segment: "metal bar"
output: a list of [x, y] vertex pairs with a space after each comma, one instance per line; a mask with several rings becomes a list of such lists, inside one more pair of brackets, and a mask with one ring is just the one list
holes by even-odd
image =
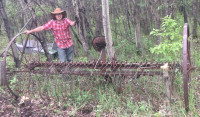
[[[122, 69], [160, 69], [160, 65], [161, 66], [164, 64], [162, 63], [106, 63], [99, 61], [94, 61], [93, 63], [83, 62], [68, 63], [52, 62], [32, 62], [26, 65], [26, 67], [30, 69], [34, 69], [36, 67], [49, 67], [53, 65], [56, 66], [64, 67], [65, 66], [70, 66], [72, 68], [92, 68], [99, 69], [104, 68], [108, 69], [106, 68]], [[168, 65], [171, 66], [171, 64]]]
[[188, 42], [187, 44], [188, 32], [188, 25], [189, 24], [185, 23], [183, 33], [183, 61], [182, 65], [183, 69], [183, 81], [184, 93], [184, 97], [185, 109], [188, 113], [189, 107], [188, 92], [188, 64], [187, 66], [188, 62], [188, 55], [187, 51], [189, 50], [187, 50], [188, 44], [187, 46]]

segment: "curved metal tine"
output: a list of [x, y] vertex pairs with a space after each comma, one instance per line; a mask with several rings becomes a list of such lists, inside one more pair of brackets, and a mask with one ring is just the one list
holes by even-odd
[[17, 99], [19, 98], [19, 95], [13, 92], [13, 91], [10, 87], [8, 81], [8, 80], [5, 74], [6, 74], [6, 57], [8, 53], [8, 50], [13, 42], [18, 36], [22, 34], [23, 33], [19, 33], [13, 37], [7, 46], [4, 53], [4, 63], [3, 61], [4, 67], [4, 71], [5, 83], [10, 93]]
[[[38, 55], [37, 58], [35, 58], [37, 61], [40, 61], [40, 53], [42, 52], [43, 48], [43, 46], [42, 48], [39, 41], [35, 41], [34, 44], [36, 43], [36, 46], [38, 49], [36, 53]], [[34, 40], [35, 40], [35, 39], [34, 38]], [[37, 60], [37, 59], [38, 59], [39, 60]]]
[[[140, 76], [138, 75], [139, 73], [141, 63], [137, 63], [136, 61], [134, 69], [136, 69], [136, 71], [134, 71], [134, 79], [138, 78]], [[137, 65], [138, 65], [138, 66], [137, 67]]]
[[[128, 63], [126, 62], [124, 63], [120, 62], [120, 70], [123, 74], [125, 76], [130, 76], [127, 74], [131, 73], [131, 67], [130, 69], [131, 65], [128, 66], [130, 67], [125, 67], [129, 64], [130, 64], [132, 63]], [[124, 66], [124, 67], [123, 68], [123, 66]]]
[[70, 74], [71, 76], [74, 71], [72, 70], [74, 69], [73, 66], [73, 62], [68, 62], [66, 63], [62, 63], [63, 67], [62, 65], [62, 68], [65, 68], [64, 74], [66, 77], [70, 77]]
[[23, 49], [21, 53], [20, 65], [21, 63], [25, 63], [22, 61], [23, 57], [23, 56], [25, 52], [26, 46], [28, 41], [29, 35], [28, 35], [25, 41], [25, 45], [23, 45]]
[[[40, 95], [42, 99], [45, 95], [46, 97], [45, 98], [49, 100], [50, 100], [52, 95], [53, 95], [54, 88], [51, 87], [55, 85], [53, 81], [55, 80], [55, 77], [50, 75], [51, 74], [44, 74], [43, 73], [44, 77], [43, 79], [39, 78], [38, 77], [38, 81], [35, 82], [38, 82], [39, 86], [38, 89], [39, 87], [38, 91], [39, 89], [41, 93]], [[47, 87], [47, 86], [52, 86], [48, 88]]]
[[26, 75], [24, 76], [28, 78], [26, 78], [27, 80], [27, 86], [28, 84], [27, 88], [27, 92], [25, 93], [30, 94], [34, 95], [33, 94], [33, 92], [35, 92], [34, 88], [35, 90], [34, 86], [35, 88], [35, 83], [33, 78], [33, 74], [32, 76], [30, 72], [24, 72], [27, 73], [27, 77]]
[[33, 18], [31, 17], [22, 28], [18, 33], [21, 33], [23, 30], [31, 20]]
[[[22, 42], [23, 48], [21, 54], [20, 64], [22, 63], [26, 64], [21, 60], [25, 57], [22, 56], [24, 55], [27, 44], [28, 40], [30, 36], [31, 35], [27, 35], [27, 37], [23, 46], [23, 40]], [[32, 18], [33, 17], [31, 17], [21, 30], [18, 32], [20, 32], [25, 28]], [[32, 20], [30, 27], [32, 27], [33, 23], [33, 22]], [[26, 57], [24, 58], [26, 59]], [[26, 61], [27, 61], [28, 60], [26, 60]]]

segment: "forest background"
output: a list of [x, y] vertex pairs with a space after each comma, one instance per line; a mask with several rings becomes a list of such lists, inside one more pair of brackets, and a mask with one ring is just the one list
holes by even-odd
[[[85, 92], [84, 96], [79, 96], [79, 89], [67, 95], [69, 101], [59, 100], [58, 102], [58, 96], [52, 95], [52, 100], [48, 101], [48, 106], [42, 105], [51, 115], [65, 115], [66, 111], [71, 116], [78, 116], [84, 109], [89, 111], [89, 114], [97, 116], [167, 116], [200, 116], [200, 88], [200, 74], [198, 71], [200, 66], [199, 45], [200, 42], [199, 37], [200, 12], [200, 0], [108, 0], [109, 6], [110, 26], [112, 43], [117, 60], [124, 62], [126, 61], [131, 62], [144, 62], [148, 61], [163, 62], [176, 62], [181, 63], [182, 57], [182, 39], [184, 22], [189, 24], [191, 48], [191, 57], [192, 63], [196, 68], [192, 73], [192, 77], [190, 83], [189, 102], [190, 100], [190, 110], [188, 114], [184, 111], [182, 80], [181, 72], [179, 71], [174, 79], [174, 87], [176, 94], [174, 103], [163, 107], [162, 104], [152, 104], [144, 99], [136, 102], [127, 97], [126, 101], [120, 100], [122, 95], [115, 95], [113, 96], [102, 94], [102, 89], [96, 89], [98, 98], [94, 102], [94, 98]], [[98, 59], [99, 55], [92, 47], [92, 41], [94, 37], [100, 36], [104, 36], [104, 31], [102, 13], [103, 2], [100, 0], [0, 0], [0, 39], [1, 53], [5, 49], [12, 37], [14, 37], [31, 17], [32, 18], [26, 29], [32, 29], [45, 23], [51, 19], [50, 12], [52, 12], [55, 8], [60, 7], [67, 12], [67, 16], [69, 19], [77, 21], [76, 27], [71, 27], [71, 33], [75, 43], [75, 61], [86, 61]], [[137, 83], [143, 87], [148, 87], [152, 93], [160, 99], [160, 102], [163, 102], [163, 91], [151, 90], [158, 88], [144, 83], [144, 80], [138, 80]], [[48, 43], [53, 43], [53, 36], [51, 31], [45, 31], [35, 34]], [[3, 87], [0, 90], [2, 94], [8, 96]], [[109, 92], [115, 93], [112, 88], [105, 86]], [[15, 111], [14, 115], [19, 115], [21, 112]], [[0, 111], [0, 114], [5, 114], [5, 111]], [[22, 35], [21, 38], [26, 38], [26, 35]], [[23, 109], [20, 107], [11, 106], [14, 108], [18, 108]], [[136, 96], [132, 91], [129, 93]], [[86, 78], [82, 78], [87, 82], [88, 82]], [[20, 42], [18, 39], [16, 42]]]

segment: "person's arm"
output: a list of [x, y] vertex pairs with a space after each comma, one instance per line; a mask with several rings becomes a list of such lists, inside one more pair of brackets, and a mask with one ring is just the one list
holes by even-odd
[[76, 21], [71, 21], [70, 19], [66, 18], [65, 17], [65, 21], [71, 26], [74, 26], [76, 23]]
[[74, 26], [76, 23], [76, 21], [71, 21], [70, 24], [72, 26]]
[[35, 32], [39, 32], [45, 29], [44, 28], [43, 26], [40, 26], [36, 28], [31, 30], [25, 30], [24, 32], [25, 34], [29, 34]]

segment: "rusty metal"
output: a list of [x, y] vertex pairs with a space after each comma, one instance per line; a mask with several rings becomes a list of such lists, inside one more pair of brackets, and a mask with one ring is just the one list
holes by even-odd
[[182, 65], [183, 71], [183, 82], [184, 92], [184, 96], [185, 110], [187, 111], [189, 110], [189, 106], [188, 93], [188, 74], [189, 76], [188, 71], [188, 61], [190, 65], [191, 64], [190, 61], [191, 60], [187, 58], [189, 58], [188, 46], [189, 47], [188, 43], [188, 39], [187, 39], [189, 34], [188, 31], [189, 33], [188, 29], [188, 25], [187, 22], [184, 26], [183, 35], [183, 61]]
[[92, 44], [95, 50], [99, 52], [101, 52], [102, 49], [106, 47], [105, 37], [103, 36], [99, 36], [97, 37], [96, 37], [93, 39]]
[[4, 57], [3, 55], [4, 59], [4, 61], [2, 66], [3, 68], [3, 74], [2, 72], [3, 76], [4, 80], [5, 78], [4, 82], [5, 80], [5, 84], [12, 95], [17, 99], [19, 96], [15, 94], [12, 90], [9, 85], [8, 80], [6, 77], [6, 71], [7, 73], [6, 68], [6, 59], [8, 51], [8, 50], [13, 42], [14, 42], [16, 38], [22, 34], [23, 29], [27, 26], [30, 21], [31, 21], [32, 17], [26, 22], [27, 23], [23, 26], [22, 30], [21, 28], [17, 35], [12, 38], [8, 45], [3, 53], [4, 53]]
[[20, 97], [19, 96], [13, 92], [14, 91], [10, 88], [7, 77], [6, 76], [7, 71], [6, 70], [6, 59], [8, 51], [8, 49], [9, 49], [11, 45], [20, 34], [21, 36], [21, 32], [19, 33], [14, 37], [13, 37], [6, 48], [4, 54], [4, 56], [3, 69], [4, 67], [3, 72], [3, 77], [5, 80], [5, 84], [7, 87], [9, 91], [16, 99]]
[[[31, 55], [24, 55], [24, 51], [21, 57], [21, 64], [20, 68], [14, 69], [15, 68], [11, 69], [8, 67], [6, 69], [6, 58], [8, 50], [9, 49], [11, 44], [21, 33], [19, 33], [12, 39], [5, 50], [6, 50], [4, 54], [4, 75], [6, 82], [6, 84], [10, 93], [17, 98], [19, 97], [18, 93], [14, 93], [14, 92], [10, 87], [8, 81], [6, 77], [6, 74], [12, 74], [10, 75], [17, 73], [21, 74], [26, 73], [28, 73], [24, 75], [28, 75], [23, 79], [27, 79], [33, 74], [40, 74], [44, 75], [45, 74], [50, 75], [57, 74], [72, 75], [89, 76], [87, 77], [96, 76], [102, 76], [107, 78], [110, 77], [114, 77], [119, 80], [119, 76], [126, 77], [130, 77], [133, 79], [139, 78], [141, 76], [153, 76], [157, 75], [161, 76], [163, 75], [162, 70], [159, 68], [164, 65], [163, 63], [143, 62], [145, 63], [139, 62], [141, 63], [133, 62], [120, 62], [115, 59], [114, 57], [112, 62], [107, 62], [106, 59], [105, 46], [106, 48], [105, 38], [102, 36], [94, 38], [92, 43], [95, 50], [99, 52], [100, 54], [100, 60], [85, 62], [71, 62], [67, 63], [55, 62], [44, 62], [37, 58], [38, 57], [39, 57], [36, 53], [35, 57]], [[185, 108], [188, 112], [189, 109], [188, 94], [188, 76], [190, 76], [190, 71], [195, 68], [191, 65], [190, 54], [190, 46], [188, 40], [188, 25], [186, 24], [184, 25], [183, 38], [183, 59], [182, 66], [183, 70], [184, 88], [184, 94]], [[176, 65], [176, 63], [170, 64], [172, 63], [168, 63], [171, 69], [173, 70]], [[64, 71], [61, 69], [66, 68], [69, 70]], [[145, 92], [148, 96], [148, 94], [145, 90], [141, 88]], [[19, 93], [21, 89], [19, 87], [18, 91]], [[135, 87], [138, 83], [134, 83]], [[158, 85], [160, 82], [158, 78], [158, 80]], [[158, 88], [156, 89], [159, 89], [159, 85]], [[40, 95], [42, 95], [41, 92]]]
[[[86, 76], [94, 75], [111, 76], [115, 75], [128, 76], [137, 76], [144, 75], [142, 76], [149, 75], [147, 76], [161, 75], [162, 73], [160, 70], [160, 66], [164, 65], [162, 64], [164, 63], [121, 63], [123, 62], [117, 63], [119, 62], [114, 61], [110, 63], [101, 61], [95, 61], [91, 62], [73, 62], [69, 63], [51, 62], [33, 62], [26, 65], [25, 67], [29, 69], [31, 71], [28, 71], [29, 72], [44, 74], [45, 73], [50, 73], [49, 69], [52, 65], [53, 66], [56, 68], [56, 73], [60, 73], [63, 74], [62, 71], [59, 70], [59, 69], [64, 67], [68, 67], [71, 69], [80, 68], [84, 69], [85, 68], [96, 70], [98, 69], [98, 71], [75, 71], [65, 72], [64, 74], [73, 75], [77, 75]], [[38, 67], [41, 68], [46, 68], [41, 70], [34, 70], [38, 68]], [[145, 70], [151, 70], [150, 72]], [[159, 70], [157, 71], [151, 71], [153, 70]], [[121, 71], [117, 71], [117, 69], [119, 70]], [[27, 71], [26, 69], [26, 71], [23, 72], [28, 72]], [[171, 64], [168, 65], [172, 66]]]
[[[108, 62], [97, 61], [89, 62], [72, 62], [68, 63], [52, 62], [38, 62], [34, 61], [36, 62], [32, 62], [26, 65], [26, 69], [27, 68], [31, 70], [32, 70], [36, 67], [45, 67], [47, 68], [53, 65], [53, 66], [57, 67], [55, 66], [61, 67], [68, 66], [72, 68], [82, 68], [99, 69], [103, 69], [101, 68], [108, 69], [110, 68], [115, 69], [160, 69], [160, 66], [165, 65], [162, 63], [128, 63], [116, 62], [116, 61], [108, 63]], [[169, 65], [170, 66], [171, 66], [170, 62]]]

